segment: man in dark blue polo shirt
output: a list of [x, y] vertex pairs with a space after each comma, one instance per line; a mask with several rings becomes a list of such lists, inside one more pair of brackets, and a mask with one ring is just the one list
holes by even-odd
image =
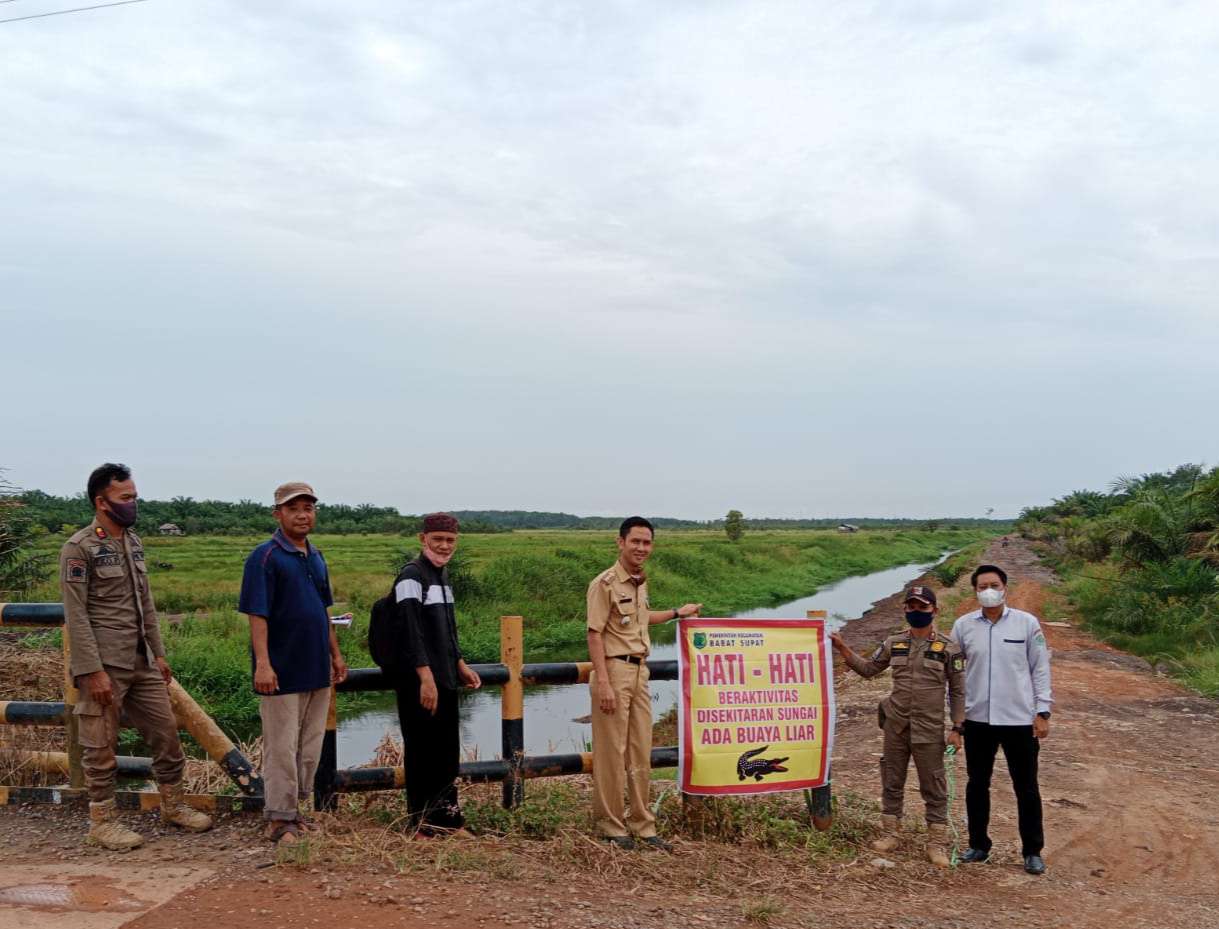
[[269, 540], [256, 548], [246, 560], [238, 609], [250, 619], [254, 690], [259, 693], [263, 738], [264, 817], [268, 820], [266, 837], [277, 842], [292, 842], [313, 825], [299, 813], [300, 803], [309, 796], [319, 759], [329, 705], [331, 684], [341, 682], [348, 673], [327, 613], [332, 601], [327, 567], [321, 553], [306, 539], [316, 524], [316, 496], [309, 485], [297, 482], [282, 485], [276, 490], [273, 514], [280, 527]]

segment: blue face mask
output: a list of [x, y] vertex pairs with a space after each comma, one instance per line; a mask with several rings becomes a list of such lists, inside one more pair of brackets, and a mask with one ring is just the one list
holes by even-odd
[[907, 611], [905, 614], [906, 622], [913, 628], [924, 628], [931, 624], [934, 618], [933, 612], [913, 611]]

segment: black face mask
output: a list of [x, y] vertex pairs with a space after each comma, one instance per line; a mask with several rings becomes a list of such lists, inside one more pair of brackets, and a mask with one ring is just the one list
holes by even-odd
[[934, 613], [930, 612], [916, 611], [907, 611], [905, 614], [906, 622], [913, 628], [924, 628], [931, 624], [934, 618]]
[[106, 499], [106, 505], [110, 518], [118, 525], [123, 528], [127, 528], [135, 524], [137, 520], [138, 506], [138, 501], [134, 500], [129, 502], [114, 502]]

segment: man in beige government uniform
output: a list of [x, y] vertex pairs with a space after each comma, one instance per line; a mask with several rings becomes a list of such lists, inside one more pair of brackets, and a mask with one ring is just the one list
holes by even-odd
[[[638, 842], [647, 848], [671, 851], [671, 846], [656, 835], [655, 822], [649, 803], [652, 737], [652, 716], [647, 659], [650, 650], [649, 625], [697, 615], [702, 604], [689, 603], [679, 608], [651, 612], [643, 566], [652, 552], [654, 529], [649, 521], [639, 516], [627, 518], [620, 526], [618, 541], [619, 560], [590, 583], [587, 595], [587, 638], [592, 671], [589, 679], [592, 709], [594, 813], [597, 828], [604, 838], [620, 848], [633, 849]], [[629, 794], [630, 814], [624, 817], [624, 787]]]
[[124, 712], [153, 751], [153, 772], [161, 797], [162, 821], [197, 832], [211, 828], [211, 818], [184, 805], [182, 780], [185, 761], [167, 691], [172, 672], [165, 659], [141, 541], [129, 528], [136, 522], [137, 496], [129, 469], [122, 465], [104, 464], [90, 475], [87, 492], [95, 510], [95, 520], [67, 540], [60, 554], [60, 581], [71, 654], [70, 674], [81, 694], [75, 709], [90, 807], [91, 824], [87, 841], [116, 851], [141, 845], [143, 837], [118, 823], [115, 806], [116, 750], [120, 712]]
[[879, 852], [889, 852], [897, 847], [909, 761], [913, 756], [924, 802], [928, 837], [926, 851], [928, 859], [941, 868], [950, 865], [945, 850], [948, 815], [947, 786], [944, 765], [945, 744], [944, 715], [947, 691], [953, 728], [948, 740], [959, 752], [965, 715], [965, 661], [957, 644], [934, 629], [934, 618], [938, 611], [935, 592], [918, 584], [907, 589], [905, 605], [909, 630], [887, 638], [867, 660], [855, 654], [836, 632], [830, 639], [848, 667], [868, 679], [892, 667], [892, 691], [879, 705], [878, 714], [883, 733], [882, 778], [882, 829], [886, 833], [872, 845]]

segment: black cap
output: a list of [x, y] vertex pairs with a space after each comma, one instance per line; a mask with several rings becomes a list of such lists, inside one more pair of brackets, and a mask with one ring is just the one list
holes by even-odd
[[906, 591], [905, 600], [917, 599], [925, 602], [933, 606], [937, 605], [936, 595], [932, 589], [926, 586], [920, 585], [915, 585], [910, 587]]

